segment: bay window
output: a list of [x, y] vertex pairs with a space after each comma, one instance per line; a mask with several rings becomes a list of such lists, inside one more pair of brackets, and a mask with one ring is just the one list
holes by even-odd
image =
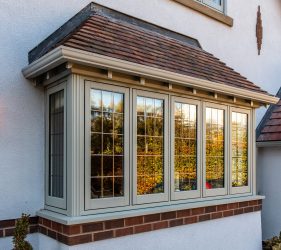
[[[216, 198], [252, 194], [252, 181], [251, 140], [251, 109], [234, 107], [229, 104], [224, 105], [198, 98], [173, 93], [166, 91], [153, 91], [144, 86], [138, 88], [121, 84], [110, 84], [85, 80], [78, 95], [80, 99], [66, 102], [67, 96], [71, 99], [72, 90], [67, 89], [66, 84], [57, 85], [47, 91], [47, 124], [48, 130], [47, 137], [47, 173], [46, 181], [47, 185], [46, 200], [46, 205], [66, 210], [66, 176], [71, 170], [66, 169], [66, 158], [72, 160], [72, 155], [66, 156], [66, 138], [73, 138], [73, 126], [67, 131], [66, 124], [67, 107], [80, 103], [76, 112], [81, 116], [75, 116], [75, 123], [79, 132], [75, 137], [82, 143], [75, 147], [74, 154], [77, 160], [72, 166], [75, 170], [72, 175], [79, 180], [76, 185], [82, 187], [78, 193], [81, 201], [80, 210], [87, 215], [93, 211], [121, 211], [128, 208], [140, 208], [154, 206], [159, 203], [172, 205], [192, 201], [211, 200]], [[68, 88], [74, 88], [71, 84]]]

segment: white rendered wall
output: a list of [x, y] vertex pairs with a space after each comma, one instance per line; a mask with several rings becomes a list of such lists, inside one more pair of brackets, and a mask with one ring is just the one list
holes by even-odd
[[[179, 250], [206, 250], [257, 250], [261, 249], [261, 229], [260, 212], [255, 212], [211, 221], [161, 230], [140, 234], [86, 244], [70, 247], [59, 243], [52, 239], [40, 234], [33, 235], [30, 241], [33, 245], [34, 249], [39, 250], [111, 250], [157, 250], [155, 249], [168, 250], [174, 249]], [[5, 239], [0, 240], [0, 250], [11, 250], [11, 239]], [[1, 248], [1, 243], [5, 246], [4, 248]], [[36, 236], [37, 240], [33, 238]]]
[[261, 194], [266, 196], [266, 198], [263, 202], [262, 217], [262, 225], [263, 239], [267, 239], [274, 236], [278, 236], [281, 230], [281, 191], [281, 183], [280, 179], [281, 175], [281, 147], [270, 147], [266, 148], [258, 148], [257, 167], [258, 178], [257, 187], [257, 191]]
[[[15, 1], [7, 0], [0, 0], [0, 122], [0, 220], [19, 217], [22, 212], [33, 214], [43, 207], [44, 199], [43, 163], [44, 159], [44, 147], [43, 96], [42, 91], [33, 87], [31, 83], [24, 79], [20, 71], [27, 63], [27, 52], [35, 46], [90, 2], [89, 0], [19, 0]], [[256, 0], [248, 1], [242, 0], [228, 1], [228, 14], [234, 18], [234, 27], [231, 28], [170, 0], [96, 0], [102, 4], [198, 39], [206, 50], [214, 54], [235, 69], [270, 92], [275, 93], [281, 84], [281, 76], [279, 72], [281, 67], [281, 2], [277, 0]], [[262, 56], [257, 55], [255, 32], [257, 5], [261, 5], [263, 17], [264, 33]]]

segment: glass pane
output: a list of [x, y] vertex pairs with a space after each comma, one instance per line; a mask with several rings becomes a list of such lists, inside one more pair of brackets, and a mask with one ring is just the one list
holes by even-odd
[[103, 112], [103, 133], [112, 133], [113, 131], [113, 113]]
[[93, 90], [91, 94], [91, 106], [92, 110], [102, 111], [101, 110], [101, 91], [99, 90]]
[[124, 195], [124, 171], [123, 173], [124, 165], [124, 110], [124, 95], [119, 93], [92, 89], [91, 92], [91, 199], [117, 197]]
[[63, 198], [64, 174], [64, 113], [64, 90], [54, 93], [49, 96], [49, 191], [48, 189], [49, 196], [60, 198]]
[[93, 111], [91, 115], [91, 128], [93, 132], [101, 132], [102, 126], [102, 113], [98, 111]]
[[112, 92], [102, 91], [102, 101], [103, 111], [106, 112], [113, 112], [113, 94]]
[[174, 184], [175, 182], [174, 191], [177, 192], [195, 190], [197, 190], [197, 137], [197, 132], [196, 134], [197, 126], [197, 106], [188, 104], [181, 103], [175, 102], [175, 108], [174, 113], [176, 114], [174, 118], [175, 125], [175, 129], [174, 168]]
[[123, 95], [118, 93], [114, 93], [114, 112], [117, 113], [123, 113]]
[[248, 115], [242, 113], [232, 112], [232, 187], [239, 187], [248, 186], [248, 132], [247, 134], [248, 128]]
[[222, 5], [222, 0], [208, 0], [211, 2], [217, 5]]
[[164, 141], [163, 137], [164, 121], [164, 100], [142, 97], [137, 96], [137, 101], [137, 194], [140, 195], [160, 193], [164, 193], [164, 166], [163, 149]]
[[224, 188], [224, 142], [224, 110], [217, 109], [213, 108], [206, 108], [206, 189], [211, 189]]

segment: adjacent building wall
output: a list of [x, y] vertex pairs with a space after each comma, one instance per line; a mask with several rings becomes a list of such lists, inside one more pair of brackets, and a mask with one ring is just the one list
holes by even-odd
[[[20, 0], [16, 1], [0, 0], [0, 58], [0, 174], [0, 220], [19, 217], [22, 212], [33, 214], [44, 206], [44, 183], [43, 179], [44, 149], [44, 102], [42, 90], [34, 88], [31, 83], [23, 78], [21, 70], [27, 63], [27, 53], [31, 49], [91, 1], [87, 0], [63, 0], [57, 1], [51, 0]], [[242, 0], [228, 1], [228, 15], [234, 18], [234, 27], [231, 28], [170, 0], [97, 0], [97, 2], [132, 15], [198, 39], [202, 45], [204, 49], [214, 54], [236, 70], [272, 93], [276, 93], [281, 83], [280, 67], [281, 63], [281, 31], [281, 2], [277, 0], [268, 1], [264, 0], [246, 1]], [[257, 55], [255, 31], [257, 6], [261, 5], [263, 19], [264, 33], [263, 46], [261, 56]], [[253, 237], [258, 237], [258, 218], [255, 217], [257, 228]]]
[[[194, 249], [199, 250], [211, 249], [218, 250], [256, 250], [261, 249], [261, 235], [260, 212], [255, 212], [217, 220], [199, 223], [192, 225], [178, 227], [130, 236], [123, 237], [114, 239], [101, 241], [94, 243], [80, 245], [71, 247], [61, 244], [50, 238], [40, 234], [35, 234], [30, 237], [30, 241], [33, 245], [34, 249], [43, 250], [49, 249], [56, 250], [88, 250], [92, 249], [99, 250], [148, 250], [152, 249], [171, 250], [171, 249], [184, 250]], [[11, 249], [11, 238], [5, 238], [0, 241], [1, 250], [7, 250]]]
[[281, 175], [281, 147], [264, 147], [258, 149], [257, 166], [258, 179], [257, 184], [257, 191], [261, 194], [266, 196], [266, 198], [263, 202], [262, 219], [262, 226], [263, 239], [267, 239], [274, 236], [278, 236], [281, 230], [281, 192], [280, 194], [281, 187], [281, 183], [280, 179]]

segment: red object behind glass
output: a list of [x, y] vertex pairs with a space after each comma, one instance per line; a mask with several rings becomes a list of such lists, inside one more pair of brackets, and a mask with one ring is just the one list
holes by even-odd
[[206, 182], [206, 189], [212, 189], [212, 185], [208, 182]]

